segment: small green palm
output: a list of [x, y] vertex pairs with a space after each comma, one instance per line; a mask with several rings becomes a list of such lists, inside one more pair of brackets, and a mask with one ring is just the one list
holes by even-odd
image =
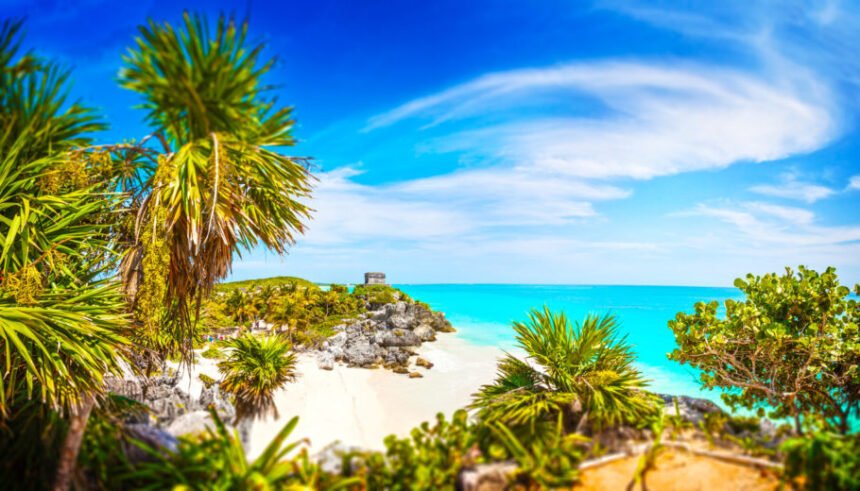
[[588, 425], [599, 427], [633, 421], [655, 411], [654, 397], [644, 391], [647, 382], [633, 365], [634, 355], [624, 336], [619, 335], [617, 319], [612, 315], [601, 316], [589, 315], [581, 322], [570, 323], [564, 313], [556, 314], [546, 308], [531, 311], [527, 322], [515, 322], [513, 326], [519, 347], [525, 352], [525, 359], [509, 353], [499, 362], [497, 378], [493, 383], [482, 387], [474, 396], [473, 407], [479, 408], [483, 418], [515, 425], [533, 425], [552, 420], [554, 415], [563, 413], [567, 430], [584, 430]]
[[278, 336], [270, 336], [260, 337], [248, 334], [227, 341], [228, 353], [226, 359], [218, 364], [223, 376], [221, 384], [222, 390], [234, 396], [236, 408], [236, 422], [248, 418], [258, 418], [272, 414], [277, 417], [277, 409], [274, 403], [274, 394], [287, 383], [295, 380], [297, 358], [291, 351], [291, 344], [285, 339]]

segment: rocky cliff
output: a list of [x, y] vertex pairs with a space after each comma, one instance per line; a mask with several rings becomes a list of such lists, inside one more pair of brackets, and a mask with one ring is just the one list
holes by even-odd
[[453, 333], [454, 329], [441, 312], [434, 312], [425, 305], [417, 302], [395, 301], [397, 302], [381, 305], [369, 305], [372, 309], [355, 319], [335, 327], [337, 333], [324, 343], [319, 356], [319, 364], [322, 368], [331, 369], [338, 361], [349, 366], [370, 368], [381, 367], [404, 371], [411, 357], [416, 354], [414, 350], [424, 342], [435, 341], [437, 333]]

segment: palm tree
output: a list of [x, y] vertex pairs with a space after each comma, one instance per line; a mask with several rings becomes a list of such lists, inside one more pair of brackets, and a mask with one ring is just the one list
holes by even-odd
[[[0, 257], [0, 366], [5, 367], [0, 382], [0, 425], [13, 429], [0, 435], [0, 453], [9, 458], [29, 443], [15, 439], [22, 430], [18, 424], [42, 424], [59, 416], [67, 416], [70, 430], [60, 451], [57, 482], [62, 483], [70, 474], [80, 440], [75, 428], [83, 426], [96, 399], [103, 394], [103, 377], [120, 372], [127, 342], [120, 333], [125, 323], [123, 298], [116, 282], [108, 276], [115, 263], [111, 235], [119, 199], [104, 192], [105, 187], [96, 183], [104, 178], [111, 182], [112, 157], [103, 153], [93, 154], [78, 149], [90, 142], [84, 135], [103, 128], [91, 110], [66, 100], [67, 72], [31, 54], [19, 55], [21, 22], [6, 21], [0, 28], [0, 242], [3, 246]], [[35, 478], [43, 478], [45, 470], [27, 467]]]
[[519, 358], [509, 353], [499, 362], [497, 378], [492, 384], [483, 386], [474, 396], [473, 407], [478, 408], [482, 418], [513, 425], [530, 425], [553, 420], [555, 415], [562, 413], [568, 431], [584, 431], [589, 424], [598, 427], [633, 421], [652, 413], [656, 408], [654, 398], [643, 390], [647, 383], [633, 364], [634, 356], [624, 336], [619, 336], [616, 317], [588, 315], [582, 322], [571, 323], [563, 313], [556, 314], [546, 308], [532, 311], [527, 322], [517, 322], [513, 324], [518, 345], [525, 353], [525, 358]]
[[274, 393], [287, 383], [296, 380], [296, 355], [292, 353], [290, 344], [284, 338], [277, 336], [269, 336], [261, 337], [248, 334], [228, 341], [227, 345], [229, 349], [226, 359], [218, 364], [223, 376], [221, 389], [235, 397], [236, 417], [234, 424], [246, 419], [260, 418], [272, 414], [278, 418], [277, 408], [274, 403]]
[[[163, 149], [149, 183], [150, 194], [144, 200], [138, 215], [136, 240], [124, 258], [122, 271], [130, 300], [135, 304], [166, 306], [165, 312], [137, 311], [140, 319], [157, 315], [164, 321], [159, 327], [180, 342], [173, 349], [189, 359], [200, 300], [210, 292], [214, 284], [228, 275], [234, 255], [261, 244], [282, 254], [302, 231], [311, 211], [304, 202], [309, 195], [311, 177], [303, 159], [283, 155], [275, 149], [293, 145], [291, 108], [277, 105], [262, 80], [275, 61], [261, 61], [262, 45], [247, 44], [247, 24], [220, 17], [213, 32], [204, 17], [185, 14], [181, 28], [153, 22], [142, 28], [135, 47], [128, 52], [120, 78], [121, 85], [142, 95], [148, 120]], [[168, 267], [148, 269], [138, 267], [149, 256], [163, 257]], [[147, 240], [146, 231], [151, 229], [158, 240]]]

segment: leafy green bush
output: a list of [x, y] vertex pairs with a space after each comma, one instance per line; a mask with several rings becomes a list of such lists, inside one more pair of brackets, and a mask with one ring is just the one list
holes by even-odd
[[341, 294], [348, 294], [349, 290], [347, 286], [338, 284], [332, 284], [329, 286], [329, 290], [336, 293]]
[[198, 377], [207, 389], [217, 384], [217, 381], [211, 377], [205, 374], [201, 373]]
[[412, 299], [402, 291], [389, 285], [359, 285], [353, 288], [352, 295], [362, 299], [373, 306], [378, 306], [399, 301], [413, 303]]
[[[850, 289], [840, 284], [834, 269], [829, 267], [823, 274], [800, 266], [797, 274], [788, 267], [784, 275], [768, 274], [760, 277], [751, 275], [734, 282], [746, 298], [742, 301], [726, 300], [724, 317], [718, 317], [718, 302], [697, 303], [693, 313], [677, 313], [675, 320], [669, 322], [678, 346], [668, 358], [700, 369], [702, 387], [727, 389], [721, 397], [732, 408], [758, 409], [766, 405], [772, 409], [769, 416], [776, 419], [793, 418], [797, 432], [801, 432], [804, 422], [819, 420], [840, 433], [848, 433], [851, 414], [860, 404], [860, 344], [857, 339], [860, 314], [857, 300], [849, 297]], [[854, 290], [860, 295], [860, 284]]]
[[211, 347], [201, 352], [200, 356], [207, 359], [222, 359], [226, 356], [219, 348]]
[[478, 447], [479, 439], [464, 410], [459, 410], [453, 414], [450, 422], [446, 420], [443, 414], [438, 414], [435, 425], [431, 427], [427, 421], [411, 431], [411, 438], [400, 439], [392, 435], [385, 439], [386, 450], [384, 454], [374, 453], [367, 456], [364, 463], [365, 468], [360, 472], [365, 475], [367, 489], [386, 489], [390, 491], [452, 489], [460, 469], [476, 464], [480, 458], [480, 452], [471, 451]]
[[[298, 422], [298, 418], [292, 418], [255, 460], [249, 461], [236, 432], [229, 432], [214, 410], [210, 410], [215, 426], [201, 435], [182, 437], [176, 452], [165, 456], [149, 448], [142, 446], [153, 457], [152, 461], [139, 464], [128, 476], [129, 488], [138, 489], [232, 490], [295, 489], [326, 489], [331, 491], [348, 488], [361, 482], [357, 479], [347, 479], [325, 473], [308, 456], [307, 448], [302, 447], [300, 442], [284, 444]], [[298, 454], [288, 457], [298, 447]]]
[[843, 435], [827, 432], [818, 432], [809, 436], [790, 439], [783, 443], [781, 450], [784, 454], [784, 479], [794, 484], [797, 488], [809, 491], [829, 491], [856, 490], [860, 489], [860, 435]]
[[556, 427], [549, 438], [531, 438], [524, 442], [505, 426], [498, 423], [491, 423], [491, 429], [515, 460], [518, 466], [513, 480], [527, 489], [552, 489], [571, 486], [579, 479], [579, 465], [587, 453], [586, 445], [591, 439], [578, 434], [565, 434], [561, 414], [559, 414]]

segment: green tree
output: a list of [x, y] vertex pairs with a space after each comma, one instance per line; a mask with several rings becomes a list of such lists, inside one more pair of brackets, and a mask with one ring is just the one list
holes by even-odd
[[233, 395], [236, 408], [236, 423], [246, 419], [258, 418], [273, 414], [277, 417], [277, 409], [274, 403], [274, 393], [287, 383], [296, 380], [296, 358], [287, 339], [277, 336], [260, 337], [249, 334], [228, 341], [226, 345], [229, 349], [225, 360], [218, 364], [223, 376], [221, 387], [226, 393]]
[[[745, 280], [737, 279], [734, 284], [746, 295], [743, 301], [726, 300], [724, 316], [718, 315], [718, 302], [698, 303], [692, 313], [680, 313], [669, 324], [679, 345], [668, 358], [700, 369], [702, 387], [727, 389], [722, 398], [733, 408], [761, 409], [769, 407], [771, 417], [794, 417], [796, 431], [803, 433], [803, 420], [817, 420], [844, 434], [850, 429], [849, 421], [852, 415], [859, 416], [860, 405], [860, 307], [856, 299], [849, 298], [850, 289], [840, 284], [834, 268], [829, 268], [821, 274], [801, 266], [796, 273], [787, 267], [785, 274], [748, 275]], [[860, 293], [860, 286], [855, 286], [855, 292]]]
[[0, 363], [4, 368], [0, 384], [0, 425], [11, 430], [0, 435], [0, 447], [6, 464], [25, 468], [32, 483], [44, 481], [45, 469], [33, 462], [23, 464], [14, 458], [31, 443], [16, 439], [20, 434], [32, 434], [27, 426], [41, 426], [47, 435], [49, 422], [60, 425], [64, 416], [70, 428], [63, 446], [49, 441], [42, 461], [59, 461], [56, 482], [61, 484], [69, 478], [80, 440], [75, 428], [83, 426], [96, 399], [104, 395], [102, 380], [108, 374], [120, 374], [127, 342], [121, 333], [125, 324], [123, 299], [118, 284], [109, 277], [116, 260], [112, 235], [120, 199], [104, 192], [114, 179], [110, 155], [79, 150], [90, 142], [84, 135], [103, 128], [91, 110], [66, 100], [68, 74], [53, 63], [31, 54], [19, 54], [21, 22], [6, 21], [0, 28], [0, 245]]
[[[138, 319], [159, 317], [158, 332], [167, 332], [175, 343], [167, 350], [190, 358], [198, 307], [215, 283], [228, 275], [234, 255], [261, 244], [281, 254], [303, 230], [310, 211], [303, 200], [309, 196], [311, 178], [303, 159], [285, 156], [276, 149], [293, 145], [291, 108], [278, 105], [263, 80], [274, 61], [261, 59], [263, 46], [247, 43], [248, 25], [221, 16], [212, 30], [204, 17], [186, 14], [181, 28], [153, 21], [141, 29], [135, 47], [129, 51], [119, 78], [122, 86], [140, 94], [152, 131], [163, 146], [156, 170], [150, 175], [149, 193], [141, 205], [135, 241], [126, 253], [122, 270], [129, 297], [137, 308], [142, 305], [163, 306], [137, 310]], [[137, 266], [151, 256], [163, 257], [168, 267], [148, 271]], [[154, 336], [152, 330], [142, 333], [142, 344]], [[147, 229], [154, 230], [154, 239], [146, 241]]]
[[633, 364], [634, 356], [624, 336], [618, 335], [618, 325], [614, 316], [588, 316], [581, 322], [571, 323], [563, 313], [554, 313], [544, 306], [544, 310], [532, 310], [527, 322], [515, 322], [513, 326], [518, 346], [525, 352], [525, 359], [508, 354], [499, 362], [496, 380], [491, 384], [483, 386], [474, 397], [473, 406], [479, 409], [481, 418], [489, 422], [495, 421], [513, 425], [528, 425], [532, 428], [537, 423], [554, 421], [560, 412], [563, 416], [566, 430], [583, 432], [589, 425], [598, 428], [626, 422], [633, 422], [655, 411], [655, 399], [644, 390], [646, 382]]

